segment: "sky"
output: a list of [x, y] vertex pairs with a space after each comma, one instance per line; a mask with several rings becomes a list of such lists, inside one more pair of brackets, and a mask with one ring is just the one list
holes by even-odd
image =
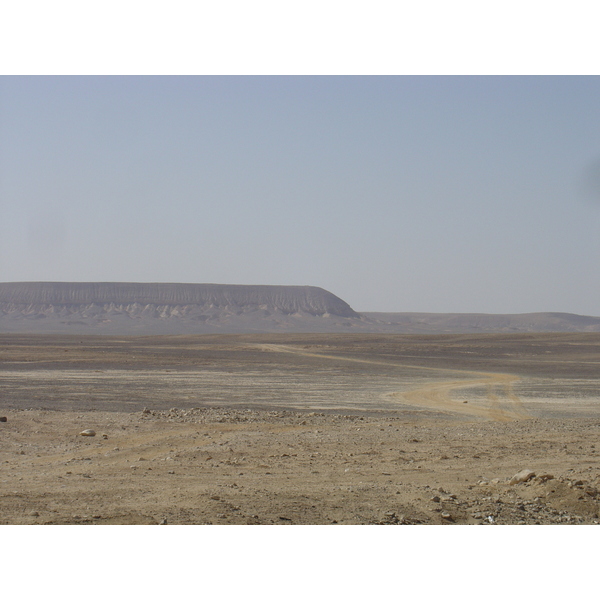
[[5, 76], [0, 77], [0, 281], [115, 281], [309, 285], [326, 288], [360, 311], [517, 313], [547, 311], [600, 315], [600, 77], [588, 76]]

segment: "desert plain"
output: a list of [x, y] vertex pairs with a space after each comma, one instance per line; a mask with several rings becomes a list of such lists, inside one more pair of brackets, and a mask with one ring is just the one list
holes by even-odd
[[[284, 334], [123, 336], [0, 334], [0, 416], [7, 418], [0, 426], [0, 524], [462, 524], [594, 524], [600, 522], [600, 333], [513, 333], [422, 335], [386, 334]], [[94, 436], [79, 435], [90, 428]]]

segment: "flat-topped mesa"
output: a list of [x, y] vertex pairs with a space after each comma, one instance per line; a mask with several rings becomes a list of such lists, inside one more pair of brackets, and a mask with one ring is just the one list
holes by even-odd
[[304, 313], [317, 316], [328, 314], [336, 316], [358, 318], [358, 314], [345, 302], [333, 294], [319, 287], [306, 286], [196, 284], [162, 283], [112, 283], [108, 282], [94, 283], [44, 282], [16, 282], [12, 283], [0, 283], [0, 309], [22, 307], [49, 306], [129, 305], [134, 304], [164, 306], [187, 306], [192, 305], [219, 308], [231, 307], [249, 309], [253, 307], [280, 311], [285, 314]]

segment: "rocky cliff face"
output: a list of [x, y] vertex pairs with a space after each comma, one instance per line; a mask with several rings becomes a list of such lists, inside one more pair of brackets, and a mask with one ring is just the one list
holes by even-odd
[[268, 286], [200, 284], [142, 283], [75, 283], [53, 282], [25, 282], [21, 283], [0, 283], [0, 316], [13, 320], [26, 319], [63, 318], [62, 324], [94, 325], [111, 322], [117, 317], [157, 319], [174, 319], [181, 318], [198, 322], [211, 321], [215, 322], [234, 316], [252, 315], [256, 316], [291, 316], [360, 318], [348, 304], [333, 294], [321, 288], [309, 286]]
[[211, 307], [236, 307], [240, 308], [261, 307], [289, 314], [302, 312], [313, 315], [329, 314], [348, 317], [358, 316], [347, 303], [324, 289], [310, 286], [263, 286], [241, 285], [149, 283], [72, 283], [50, 282], [26, 282], [22, 283], [0, 283], [0, 305], [19, 306], [67, 306], [104, 305], [111, 304], [125, 306], [135, 304], [139, 305], [178, 306], [193, 305]]

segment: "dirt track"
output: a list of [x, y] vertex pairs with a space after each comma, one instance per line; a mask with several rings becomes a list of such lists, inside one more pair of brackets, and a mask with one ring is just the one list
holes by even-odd
[[[455, 376], [472, 375], [472, 379], [457, 381], [453, 380], [425, 385], [407, 392], [391, 392], [386, 394], [395, 405], [402, 404], [419, 406], [466, 415], [485, 417], [497, 421], [506, 421], [530, 417], [529, 413], [524, 409], [520, 400], [512, 390], [513, 385], [520, 377], [505, 374], [491, 373], [481, 373], [467, 370], [445, 369], [396, 363], [397, 368], [420, 369], [431, 372], [451, 374]], [[257, 344], [256, 347], [275, 352], [290, 352], [300, 356], [311, 357], [337, 361], [344, 361], [390, 367], [389, 363], [366, 359], [353, 358], [323, 353], [307, 352], [291, 346], [271, 344]], [[468, 405], [468, 401], [451, 401], [450, 392], [465, 388], [485, 386], [486, 392], [483, 400], [488, 402], [482, 406]], [[501, 407], [498, 392], [504, 397], [505, 407]]]
[[[232, 523], [247, 524], [594, 523], [599, 520], [600, 480], [596, 447], [600, 450], [599, 375], [600, 335], [545, 335], [526, 336], [221, 336], [145, 338], [108, 338], [0, 336], [0, 382], [5, 423], [1, 423], [0, 519], [4, 523]], [[510, 485], [509, 479], [524, 468], [537, 474], [527, 482]], [[95, 438], [78, 435], [88, 427], [97, 431]]]

